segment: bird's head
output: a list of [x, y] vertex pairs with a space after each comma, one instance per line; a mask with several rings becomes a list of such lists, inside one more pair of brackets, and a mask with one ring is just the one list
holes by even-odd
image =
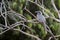
[[40, 15], [42, 15], [42, 12], [40, 11], [36, 11], [34, 12]]

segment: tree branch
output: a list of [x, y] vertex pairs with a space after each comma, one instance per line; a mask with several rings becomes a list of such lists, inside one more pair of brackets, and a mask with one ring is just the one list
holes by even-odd
[[54, 0], [51, 0], [51, 2], [55, 10], [58, 14], [59, 18], [60, 18], [59, 12], [54, 2]]
[[40, 38], [31, 34], [21, 31], [23, 30], [16, 29], [12, 29], [15, 30], [16, 30], [24, 34], [37, 39], [38, 40], [42, 40]]

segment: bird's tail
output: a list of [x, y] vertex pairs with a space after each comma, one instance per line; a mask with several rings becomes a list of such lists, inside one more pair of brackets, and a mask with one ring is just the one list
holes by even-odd
[[46, 31], [50, 33], [52, 37], [56, 40], [56, 37], [55, 39], [54, 35], [51, 30], [48, 26], [48, 24], [47, 26], [45, 22], [44, 24], [44, 27]]

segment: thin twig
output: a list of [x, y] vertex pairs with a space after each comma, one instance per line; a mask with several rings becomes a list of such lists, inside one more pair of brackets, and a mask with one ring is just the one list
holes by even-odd
[[17, 26], [22, 25], [28, 28], [31, 32], [31, 30], [34, 30], [32, 29], [26, 25], [21, 23], [22, 22], [17, 22], [9, 26], [10, 28], [6, 30], [1, 33], [0, 34], [2, 34], [11, 29], [12, 29]]
[[[9, 26], [10, 28], [0, 33], [0, 35], [10, 30], [10, 29], [13, 29], [14, 27], [21, 25], [21, 24], [17, 22], [17, 23], [13, 24]], [[17, 23], [18, 23], [18, 24]]]
[[31, 34], [24, 32], [23, 31], [18, 29], [13, 29], [19, 31], [24, 34], [37, 39], [38, 40], [42, 40], [40, 38]]
[[3, 5], [4, 4], [3, 8], [4, 6], [5, 14], [5, 19], [4, 17], [5, 21], [5, 26], [9, 26], [7, 24], [7, 11], [5, 5], [4, 0], [2, 0]]
[[40, 0], [37, 0], [39, 5], [41, 5]]
[[26, 8], [23, 8], [28, 12], [35, 18], [37, 17]]
[[26, 17], [21, 14], [17, 13], [11, 9], [12, 10], [8, 11], [8, 13], [12, 13], [16, 15], [18, 16], [16, 17], [20, 17], [21, 16], [23, 20], [24, 18], [25, 22], [27, 20]]
[[[58, 37], [60, 37], [60, 35], [55, 35], [57, 36], [53, 36], [57, 38]], [[49, 37], [49, 39], [47, 40], [50, 40], [54, 37]]]
[[0, 11], [1, 13], [0, 17], [1, 15], [4, 19], [5, 18], [2, 12], [2, 3], [0, 1], [1, 6]]
[[51, 2], [55, 10], [58, 14], [59, 18], [60, 18], [59, 12], [54, 2], [54, 0], [51, 0]]

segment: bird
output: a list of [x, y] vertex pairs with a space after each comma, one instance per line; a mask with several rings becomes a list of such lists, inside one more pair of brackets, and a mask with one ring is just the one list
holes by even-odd
[[39, 22], [39, 23], [43, 24], [45, 31], [49, 32], [54, 39], [56, 40], [56, 37], [55, 39], [54, 35], [47, 24], [46, 25], [46, 20], [41, 11], [35, 11], [36, 14], [37, 12], [37, 18], [36, 18]]
[[37, 12], [37, 20], [42, 23], [43, 21], [45, 24], [46, 20], [44, 16], [43, 16], [41, 11], [35, 11], [36, 14]]

